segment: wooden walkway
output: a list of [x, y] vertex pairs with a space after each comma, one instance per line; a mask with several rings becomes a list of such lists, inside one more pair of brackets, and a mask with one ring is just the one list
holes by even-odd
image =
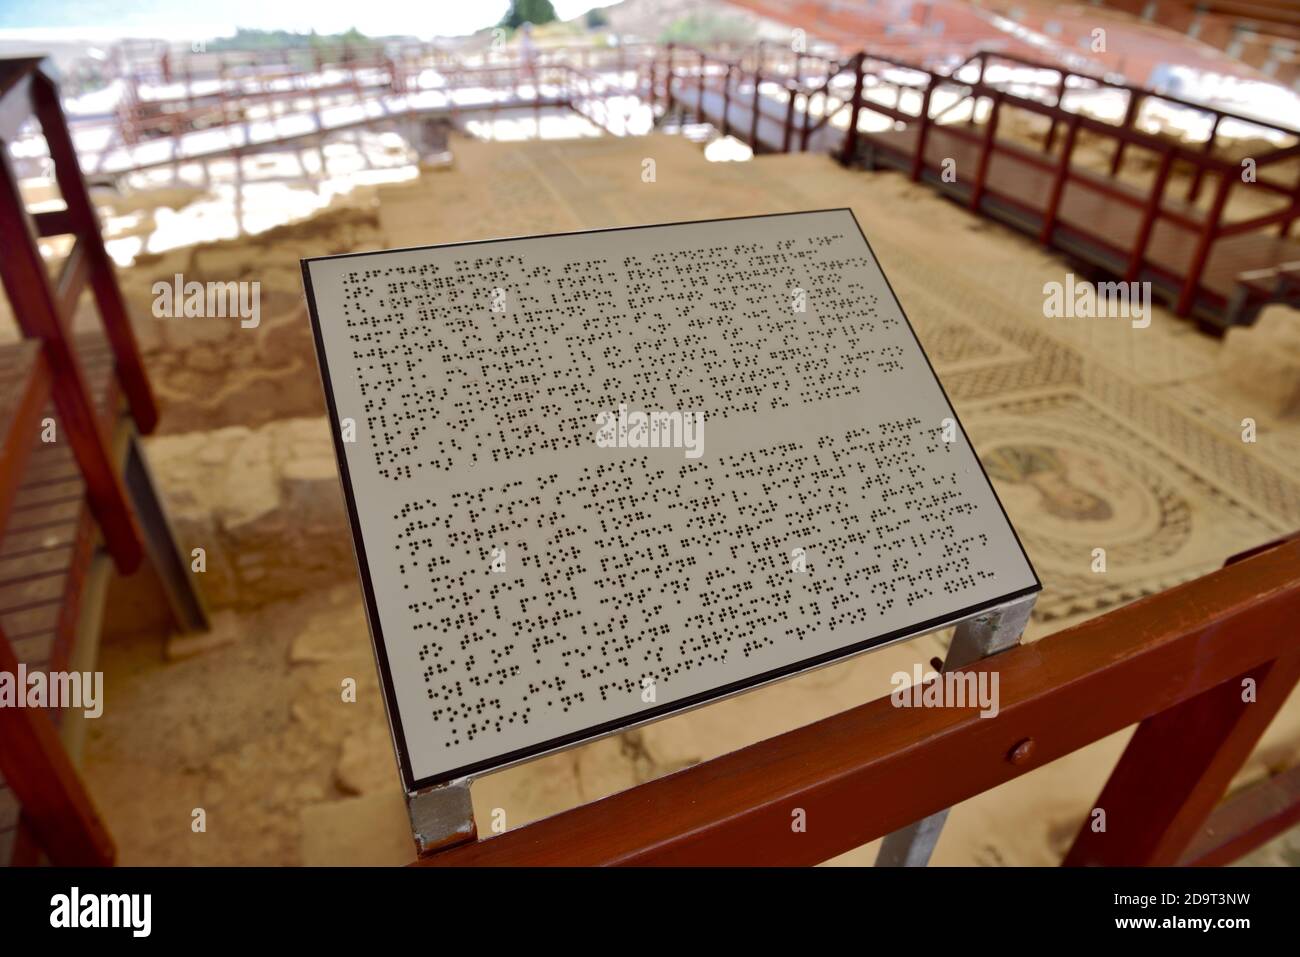
[[[26, 448], [5, 449], [26, 460], [14, 483], [13, 506], [0, 530], [0, 628], [9, 640], [16, 658], [30, 669], [49, 671], [67, 670], [75, 648], [88, 572], [98, 550], [98, 532], [85, 495], [85, 486], [68, 441], [43, 442], [39, 431], [30, 428], [19, 408], [38, 353], [32, 340], [25, 340], [0, 347], [0, 435], [15, 442], [25, 441]], [[100, 335], [85, 335], [75, 342], [101, 420], [110, 431], [116, 423], [120, 397], [113, 374], [113, 354], [107, 341]], [[35, 863], [36, 848], [20, 828], [20, 803], [0, 775], [0, 865]], [[62, 435], [62, 425], [52, 403], [47, 403], [38, 416], [55, 420], [56, 437]], [[24, 436], [14, 435], [15, 426], [24, 429]]]
[[[674, 88], [671, 94], [663, 91], [668, 103], [687, 113], [695, 116], [727, 135], [733, 135], [747, 143], [757, 152], [776, 153], [799, 150], [804, 120], [803, 108], [796, 102], [792, 111], [786, 101], [761, 92], [758, 98], [758, 116], [756, 124], [752, 89], [727, 95], [718, 89], [707, 87], [702, 91], [686, 84], [682, 89]], [[843, 142], [843, 131], [823, 125], [808, 137], [808, 151], [831, 152]], [[787, 115], [794, 116], [787, 142]]]
[[[901, 170], [973, 210], [1025, 232], [1085, 265], [1091, 278], [1151, 282], [1151, 294], [1214, 335], [1253, 322], [1262, 307], [1276, 301], [1300, 306], [1300, 242], [1288, 236], [1300, 213], [1300, 185], [1278, 182], [1279, 164], [1300, 158], [1300, 131], [1159, 93], [998, 53], [980, 53], [962, 66], [978, 66], [979, 79], [960, 79], [864, 51], [847, 61], [825, 64], [824, 81], [809, 83], [800, 61], [785, 76], [764, 72], [761, 56], [753, 64], [669, 46], [665, 60], [652, 62], [646, 89], [652, 107], [663, 103], [666, 115], [688, 114], [748, 143], [757, 152], [830, 151], [843, 162]], [[1214, 156], [1215, 137], [1223, 120], [1268, 127], [1293, 145], [1263, 149], [1256, 158], [1259, 174], [1249, 188], [1276, 198], [1273, 211], [1243, 221], [1224, 217], [1232, 187], [1242, 188], [1240, 167]], [[1143, 104], [1151, 100], [1200, 111], [1214, 119], [1209, 139], [1201, 144], [1179, 144], [1144, 132], [1136, 123]], [[984, 83], [984, 70], [994, 60], [1057, 73], [1055, 104]], [[1119, 126], [1064, 108], [1064, 94], [1070, 78], [1128, 96], [1128, 108]], [[1040, 150], [997, 134], [1000, 110], [1034, 113], [1050, 122], [1050, 132]], [[1151, 186], [1140, 190], [1117, 179], [1126, 147], [1155, 153], [1159, 167]], [[936, 90], [959, 94], [939, 115], [962, 103], [990, 105], [980, 125], [939, 124], [930, 106]], [[1071, 160], [1079, 131], [1113, 149], [1111, 176], [1086, 170]], [[1215, 191], [1207, 209], [1164, 195], [1174, 166], [1193, 169], [1192, 198], [1204, 182], [1213, 182]], [[891, 106], [866, 92], [892, 87], [898, 92]], [[863, 129], [862, 113], [875, 115], [877, 131]], [[903, 90], [909, 90], [910, 109], [903, 109]], [[943, 176], [945, 161], [954, 173], [956, 178]]]
[[[1050, 244], [1094, 266], [1124, 277], [1143, 228], [1145, 193], [1104, 176], [1075, 168], [1062, 188], [1055, 222], [1047, 239]], [[978, 211], [1040, 238], [1056, 179], [1036, 152], [1002, 139], [990, 156]], [[1237, 292], [1244, 272], [1300, 261], [1300, 240], [1254, 232], [1220, 238], [1211, 246], [1192, 312], [1213, 329], [1221, 330], [1232, 323], [1217, 322]], [[1161, 215], [1151, 223], [1147, 253], [1135, 279], [1152, 283], [1153, 291], [1175, 304], [1206, 224], [1206, 213], [1191, 204], [1167, 197], [1161, 200], [1160, 209], [1178, 215], [1185, 223]], [[922, 180], [964, 204], [971, 204], [972, 177], [980, 162], [981, 145], [942, 126], [931, 126], [926, 139]], [[859, 155], [865, 165], [911, 171], [919, 128], [915, 125], [899, 130], [863, 133]], [[955, 160], [956, 180], [945, 183], [941, 170], [946, 159]], [[1118, 189], [1133, 197], [1127, 203], [1108, 194]]]
[[353, 115], [340, 119], [327, 119], [323, 114], [348, 112], [343, 110], [303, 111], [254, 124], [228, 125], [222, 138], [205, 129], [156, 140], [145, 140], [137, 144], [114, 143], [94, 154], [90, 171], [100, 175], [118, 176], [192, 163], [207, 163], [219, 158], [249, 156], [264, 152], [292, 149], [304, 144], [316, 145], [329, 136], [373, 127], [425, 120], [459, 121], [462, 117], [528, 108], [534, 110], [572, 108], [570, 98], [553, 96], [529, 97], [511, 95], [506, 98], [456, 101], [429, 107], [390, 107], [377, 97], [363, 101], [350, 111]]

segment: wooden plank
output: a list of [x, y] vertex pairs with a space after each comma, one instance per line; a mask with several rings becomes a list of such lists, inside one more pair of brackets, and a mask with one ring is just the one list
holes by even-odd
[[[501, 835], [439, 853], [420, 863], [433, 865], [656, 864], [810, 864], [822, 861], [1002, 783], [1228, 681], [1290, 651], [1293, 622], [1300, 613], [1300, 542], [1292, 542], [963, 670], [998, 668], [1001, 709], [996, 717], [980, 718], [970, 709], [897, 709], [887, 697], [669, 776]], [[793, 810], [803, 810], [806, 832], [791, 829]]]
[[65, 328], [70, 328], [76, 309], [77, 303], [86, 285], [92, 269], [92, 264], [87, 251], [85, 241], [78, 237], [63, 264], [56, 286], [56, 296], [58, 315]]
[[15, 656], [18, 660], [31, 667], [47, 667], [54, 648], [56, 634], [52, 631], [48, 631], [11, 641]]
[[23, 476], [19, 491], [64, 483], [70, 481], [80, 481], [80, 473], [77, 468], [75, 460], [65, 448], [46, 446], [42, 445], [33, 452]]
[[58, 626], [60, 607], [54, 603], [44, 604], [10, 612], [0, 612], [0, 630], [11, 636], [14, 641], [33, 635], [55, 630]]
[[0, 397], [0, 538], [5, 534], [10, 512], [18, 496], [24, 470], [38, 436], [37, 432], [42, 412], [48, 400], [51, 384], [49, 367], [36, 343], [23, 343], [8, 351], [12, 360], [20, 364], [15, 367], [16, 379], [9, 380], [16, 386]]
[[71, 548], [50, 548], [37, 553], [9, 558], [0, 557], [0, 585], [24, 579], [64, 571], [68, 566], [71, 555]]
[[0, 613], [18, 610], [49, 602], [59, 602], [64, 594], [65, 576], [62, 569], [55, 572], [24, 578], [14, 582], [0, 583]]
[[65, 589], [59, 604], [55, 641], [50, 654], [50, 667], [56, 670], [63, 670], [68, 666], [76, 640], [81, 613], [83, 592], [87, 573], [94, 555], [98, 533], [89, 509], [83, 509], [74, 542], [72, 556], [65, 579]]
[[19, 558], [43, 552], [47, 549], [69, 546], [73, 543], [76, 533], [75, 524], [65, 523], [58, 525], [21, 532], [10, 531], [0, 543], [0, 559]]
[[81, 497], [84, 493], [84, 485], [74, 470], [73, 475], [41, 482], [22, 482], [14, 501], [14, 508], [24, 508], [72, 499]]
[[79, 497], [71, 500], [33, 506], [11, 512], [8, 525], [9, 532], [20, 532], [51, 528], [60, 524], [75, 523], [83, 501]]

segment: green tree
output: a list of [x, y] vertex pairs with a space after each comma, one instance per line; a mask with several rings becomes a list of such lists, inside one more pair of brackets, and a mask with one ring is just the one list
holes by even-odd
[[512, 29], [516, 29], [526, 22], [539, 25], [557, 20], [557, 15], [550, 0], [511, 0], [511, 7], [509, 11], [503, 18], [500, 25]]
[[727, 16], [709, 10], [680, 17], [661, 29], [659, 38], [660, 42], [671, 42], [695, 45], [705, 45], [715, 43], [743, 43], [752, 41], [756, 36], [755, 28], [742, 18]]

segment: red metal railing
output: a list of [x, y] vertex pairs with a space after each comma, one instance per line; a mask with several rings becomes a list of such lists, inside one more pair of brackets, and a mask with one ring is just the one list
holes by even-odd
[[[813, 138], [833, 126], [843, 138], [829, 148], [845, 163], [856, 161], [863, 138], [862, 119], [873, 112], [893, 125], [915, 129], [905, 169], [918, 181], [933, 165], [925, 155], [931, 132], [939, 128], [975, 150], [975, 172], [965, 199], [973, 210], [981, 210], [990, 193], [989, 170], [1000, 154], [1048, 173], [1053, 181], [1045, 208], [1030, 210], [1041, 219], [1036, 232], [1042, 242], [1051, 243], [1066, 190], [1086, 190], [1136, 211], [1140, 222], [1128, 245], [1115, 252], [1125, 263], [1122, 272], [1129, 281], [1158, 266], [1149, 259], [1149, 245], [1162, 219], [1195, 235], [1184, 267], [1169, 279], [1179, 286], [1173, 307], [1181, 315], [1189, 315], [1201, 295], [1221, 296], [1202, 287], [1207, 264], [1217, 242], [1274, 227], [1284, 238], [1300, 214], [1300, 174], [1292, 184], [1261, 175], [1300, 155], [1300, 131], [1273, 122], [1005, 53], [978, 52], [950, 73], [939, 73], [898, 58], [864, 51], [843, 62], [820, 61], [825, 74], [810, 82], [804, 78], [808, 58], [795, 55], [777, 83], [759, 69], [720, 54], [671, 46], [651, 66], [650, 100], [721, 123], [720, 128], [747, 139], [756, 150], [807, 150]], [[1224, 120], [1248, 124], [1283, 142], [1252, 157], [1255, 175], [1251, 187], [1278, 200], [1278, 208], [1243, 219], [1225, 220], [1233, 186], [1242, 180], [1242, 167], [1214, 154]], [[1142, 106], [1153, 101], [1210, 116], [1210, 136], [1202, 143], [1189, 145], [1137, 129]], [[998, 136], [999, 122], [1010, 108], [1047, 120], [1039, 154]], [[1068, 102], [1096, 89], [1127, 95], [1123, 119], [1117, 125], [1068, 107]], [[1108, 178], [1075, 163], [1080, 130], [1112, 144]], [[1119, 179], [1127, 149], [1145, 149], [1159, 158], [1151, 184], [1137, 188]], [[1187, 204], [1167, 202], [1164, 191], [1175, 168], [1190, 172]], [[1014, 85], [990, 83], [990, 74], [1005, 65], [1042, 71], [1052, 79], [1018, 76]], [[955, 109], [969, 105], [969, 124], [938, 122]], [[1215, 191], [1203, 209], [1195, 205], [1205, 180], [1215, 180]], [[957, 95], [935, 116], [932, 103], [940, 90]], [[778, 124], [781, 135], [763, 137], [759, 128], [762, 120]], [[735, 103], [745, 104], [749, 123], [734, 122]], [[974, 128], [980, 104], [987, 104], [982, 128]], [[1004, 193], [999, 200], [1024, 205], [1021, 197]], [[1114, 242], [1114, 236], [1097, 236], [1098, 243]], [[1060, 128], [1066, 128], [1065, 140], [1058, 144]]]
[[[210, 154], [233, 154], [423, 112], [403, 105], [414, 95], [439, 91], [447, 96], [442, 110], [455, 118], [467, 112], [497, 113], [507, 109], [571, 108], [608, 133], [620, 131], [603, 102], [610, 96], [637, 93], [636, 78], [650, 59], [651, 44], [631, 43], [611, 46], [544, 47], [527, 56], [517, 47], [490, 50], [467, 59], [429, 44], [407, 44], [396, 48], [349, 55], [333, 62], [317, 57], [315, 63], [295, 64], [292, 50], [279, 62], [260, 57], [249, 65], [232, 66], [225, 56], [199, 55], [180, 59], [165, 71], [133, 60], [134, 70], [123, 75], [126, 94], [111, 120], [79, 122], [78, 129], [108, 121], [112, 128], [106, 144], [87, 159], [89, 169], [98, 173], [106, 156], [121, 145], [131, 147], [149, 140], [168, 138], [172, 145], [167, 159], [148, 158], [111, 170], [118, 173], [206, 159], [208, 152], [185, 154], [180, 139], [196, 129], [242, 128], [244, 133]], [[288, 113], [307, 115], [316, 124], [310, 131], [271, 137], [270, 143], [254, 142], [248, 128], [253, 120], [273, 124]], [[323, 122], [321, 110], [335, 107], [361, 107], [360, 118], [332, 125]], [[489, 94], [482, 102], [463, 102], [457, 95], [473, 88]], [[144, 85], [163, 77], [170, 85], [149, 89]]]
[[[333, 65], [318, 59], [317, 68], [342, 71], [346, 76], [326, 82], [288, 79], [289, 63], [228, 67], [225, 59], [198, 56], [205, 77], [219, 81], [217, 91], [196, 97], [188, 92], [196, 71], [188, 58], [170, 71], [187, 78], [187, 96], [153, 100], [127, 99], [119, 137], [126, 143], [150, 134], [172, 137], [172, 157], [131, 168], [177, 164], [180, 135], [199, 125], [244, 126], [244, 136], [224, 151], [238, 153], [269, 144], [250, 144], [249, 115], [272, 116], [309, 98], [316, 129], [289, 139], [333, 132], [322, 121], [322, 102], [363, 104], [377, 96], [398, 97], [436, 88], [446, 90], [449, 114], [545, 106], [570, 107], [607, 132], [621, 130], [609, 107], [610, 96], [638, 94], [656, 111], [695, 113], [761, 151], [829, 149], [847, 163], [855, 162], [864, 143], [877, 135], [863, 125], [868, 114], [915, 131], [903, 169], [918, 181], [933, 168], [926, 151], [938, 129], [972, 149], [974, 177], [962, 198], [977, 211], [990, 201], [1023, 206], [1023, 198], [990, 185], [989, 174], [1004, 156], [1044, 172], [1052, 181], [1046, 205], [1027, 211], [1040, 218], [1033, 231], [1043, 243], [1054, 243], [1063, 199], [1083, 191], [1133, 211], [1138, 227], [1106, 255], [1125, 264], [1117, 271], [1129, 280], [1158, 275], [1179, 314], [1228, 307], [1222, 281], [1206, 286], [1205, 273], [1220, 243], [1275, 227], [1284, 238], [1300, 214], [1300, 182], [1279, 180], [1280, 165], [1300, 155], [1300, 133], [1280, 124], [1004, 52], [980, 51], [946, 74], [889, 55], [864, 51], [842, 59], [762, 45], [744, 50], [636, 43], [605, 47], [584, 46], [543, 48], [526, 57], [516, 46], [486, 51], [470, 61], [430, 45], [349, 53]], [[1230, 222], [1226, 217], [1242, 169], [1215, 154], [1226, 121], [1249, 123], [1285, 143], [1255, 155], [1255, 190], [1278, 203], [1272, 210]], [[1209, 118], [1209, 137], [1201, 144], [1182, 143], [1138, 129], [1144, 108], [1159, 102], [1171, 109], [1198, 111]], [[1011, 109], [1046, 123], [1039, 152], [999, 135], [999, 124]], [[1150, 248], [1165, 223], [1189, 234], [1185, 258], [1174, 270], [1151, 259]], [[1130, 150], [1146, 150], [1158, 159], [1155, 179], [1137, 188], [1119, 178]], [[1086, 113], [1083, 100], [1095, 91], [1126, 97], [1121, 121], [1109, 122]], [[1084, 137], [1107, 142], [1110, 177], [1075, 162]], [[1172, 178], [1188, 173], [1187, 203], [1178, 203], [1165, 196]], [[451, 92], [474, 87], [492, 92], [485, 102], [464, 106]], [[367, 110], [363, 124], [400, 115], [385, 110]], [[1114, 247], [1116, 235], [1095, 235], [1093, 242]], [[1243, 263], [1243, 271], [1277, 265], [1253, 260]], [[1198, 202], [1207, 180], [1214, 184], [1208, 202]], [[967, 123], [947, 121], [960, 110], [968, 110]], [[934, 102], [951, 100], [936, 112]]]

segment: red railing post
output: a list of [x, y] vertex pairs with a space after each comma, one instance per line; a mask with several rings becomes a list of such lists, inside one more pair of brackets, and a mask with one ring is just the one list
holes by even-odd
[[705, 73], [707, 64], [707, 58], [705, 53], [701, 52], [699, 55], [699, 69], [697, 103], [697, 112], [698, 120], [701, 124], [705, 122], [704, 105]]
[[670, 42], [666, 47], [665, 105], [666, 116], [673, 108], [673, 82], [675, 77], [674, 44]]
[[[1203, 165], [1197, 164], [1189, 184], [1187, 198], [1188, 202], [1195, 203], [1199, 197], [1204, 170]], [[1203, 145], [1202, 150], [1205, 157], [1211, 157], [1215, 140], [1222, 116], [1216, 113], [1207, 141]]]
[[1172, 163], [1173, 153], [1172, 148], [1166, 148], [1163, 152], [1143, 215], [1124, 277], [1126, 282], [1135, 281], [1139, 278], [1146, 251], [1154, 226], [1159, 214], [1161, 202]]
[[729, 135], [729, 116], [730, 94], [733, 76], [734, 65], [731, 63], [727, 63], [724, 79], [722, 112], [721, 123], [721, 132], [723, 136]]
[[1049, 245], [1066, 183], [1069, 177], [1070, 162], [1077, 139], [1081, 118], [1079, 114], [1073, 114], [1068, 122], [1066, 136], [1055, 172], [1038, 238], [1045, 245]]
[[[1059, 112], [1053, 112], [1049, 128], [1044, 145], [1044, 153], [1050, 153], [1054, 145], [1059, 122]], [[1057, 87], [1057, 93], [1055, 106], [1058, 111], [1063, 111], [1063, 99], [1066, 86], [1067, 73], [1062, 70]]]
[[854, 72], [854, 88], [851, 104], [849, 123], [840, 159], [842, 165], [848, 165], [856, 161], [858, 142], [858, 125], [863, 97], [864, 63], [865, 53], [859, 51], [852, 60]]
[[793, 131], [795, 99], [797, 92], [796, 84], [789, 82], [787, 86], [788, 99], [783, 133], [782, 148], [782, 153], [789, 153]]
[[100, 221], [89, 199], [75, 149], [58, 96], [56, 85], [39, 72], [33, 87], [34, 108], [52, 158], [57, 182], [80, 241], [85, 242], [91, 269], [91, 284], [102, 318], [107, 338], [112, 346], [119, 379], [138, 430], [145, 434], [151, 433], [158, 422], [158, 410], [143, 365], [129, 315], [113, 272], [113, 265], [103, 245]]
[[[986, 66], [987, 62], [987, 55], [984, 51], [980, 51], [976, 58], [978, 65], [978, 72], [975, 87], [977, 89], [983, 86]], [[972, 110], [968, 122], [969, 127], [976, 124], [979, 95], [972, 90]]]
[[[1143, 99], [1142, 93], [1129, 89], [1129, 100], [1120, 130], [1124, 132], [1130, 131]], [[1121, 167], [1126, 146], [1126, 138], [1121, 134], [1117, 139], [1117, 146], [1111, 162], [1110, 175], [1116, 177]]]
[[1226, 172], [1221, 172], [1216, 193], [1189, 266], [1189, 270], [1177, 301], [1176, 313], [1181, 316], [1188, 316], [1194, 305], [1196, 293], [1215, 238], [1233, 181], [1235, 177]]
[[985, 126], [978, 168], [970, 199], [970, 208], [974, 211], [979, 211], [989, 168], [996, 143], [996, 134], [1003, 95], [1002, 90], [995, 90], [992, 96], [991, 109]]
[[919, 181], [924, 167], [924, 157], [930, 122], [929, 112], [935, 78], [934, 74], [929, 74], [920, 109], [916, 149], [911, 169], [910, 176], [913, 181]]
[[[541, 79], [545, 64], [540, 54], [532, 63], [523, 65], [523, 73], [532, 81], [533, 93], [532, 99], [535, 123], [539, 136], [540, 134], [541, 90]], [[588, 83], [588, 92], [593, 94], [592, 84], [589, 78]], [[518, 81], [516, 81], [516, 89], [518, 89]]]
[[[805, 94], [805, 100], [800, 138], [800, 152], [807, 152], [810, 135], [812, 98], [816, 91]], [[828, 104], [828, 94], [823, 90], [823, 112]]]

